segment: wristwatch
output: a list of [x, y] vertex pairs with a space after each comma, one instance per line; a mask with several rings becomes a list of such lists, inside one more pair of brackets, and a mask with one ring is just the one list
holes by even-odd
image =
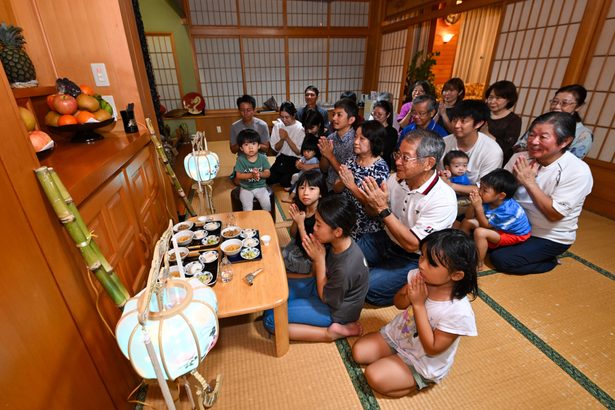
[[390, 208], [387, 208], [383, 210], [378, 214], [378, 217], [382, 220], [391, 214], [392, 212]]

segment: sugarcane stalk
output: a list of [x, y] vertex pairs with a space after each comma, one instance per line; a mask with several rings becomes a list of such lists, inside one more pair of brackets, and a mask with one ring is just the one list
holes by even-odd
[[146, 118], [145, 121], [150, 134], [150, 138], [153, 143], [159, 158], [164, 164], [166, 173], [169, 177], [176, 191], [183, 201], [188, 212], [192, 216], [197, 216], [191, 205], [169, 161], [162, 144], [158, 138], [150, 118]]
[[123, 293], [127, 299], [130, 298], [130, 294], [129, 294], [121, 280], [105, 257], [100, 249], [94, 240], [91, 240], [91, 234], [72, 198], [70, 194], [53, 168], [48, 168], [49, 173], [61, 197], [74, 217], [76, 222], [84, 235], [88, 239], [89, 246], [99, 262], [103, 270], [111, 279], [118, 291]]
[[116, 305], [121, 308], [129, 298], [129, 294], [119, 280], [115, 281], [112, 277], [104, 268], [101, 259], [106, 261], [98, 249], [91, 246], [93, 242], [91, 236], [88, 232], [84, 232], [77, 218], [70, 210], [68, 206], [63, 199], [58, 188], [55, 184], [50, 171], [46, 166], [35, 170], [38, 179], [56, 214], [77, 246], [88, 268], [95, 276]]

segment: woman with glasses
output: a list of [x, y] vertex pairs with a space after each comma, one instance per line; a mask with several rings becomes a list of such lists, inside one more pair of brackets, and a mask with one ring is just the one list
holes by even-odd
[[412, 88], [411, 93], [409, 97], [409, 101], [407, 101], [403, 104], [397, 117], [397, 120], [401, 129], [413, 122], [413, 116], [411, 115], [411, 111], [414, 99], [420, 95], [434, 95], [430, 84], [426, 81], [422, 80], [417, 80], [414, 84]]
[[450, 133], [440, 126], [433, 118], [438, 107], [437, 103], [434, 97], [430, 95], [419, 95], [413, 101], [413, 106], [410, 113], [413, 119], [411, 123], [402, 129], [397, 144], [397, 148], [406, 135], [411, 131], [418, 129], [423, 129], [431, 131], [442, 137], [446, 136]]
[[521, 117], [512, 112], [512, 107], [516, 104], [518, 96], [515, 84], [509, 81], [504, 80], [496, 82], [489, 86], [485, 93], [485, 100], [490, 111], [490, 115], [485, 126], [480, 130], [484, 133], [494, 138], [503, 152], [503, 162], [505, 165], [513, 154], [513, 147], [520, 135], [522, 123]]
[[557, 257], [568, 249], [575, 241], [579, 218], [586, 196], [591, 192], [593, 180], [589, 166], [567, 150], [574, 137], [576, 122], [571, 115], [561, 112], [549, 112], [538, 117], [532, 122], [527, 140], [528, 151], [515, 154], [504, 167], [514, 174], [520, 186], [513, 197], [526, 212], [532, 228], [531, 237], [521, 244], [495, 249], [490, 255], [490, 259], [497, 271], [515, 274], [526, 274], [547, 272], [557, 267]]
[[355, 239], [360, 238], [364, 233], [377, 232], [384, 228], [381, 220], [376, 216], [368, 215], [365, 205], [365, 194], [360, 188], [364, 179], [369, 176], [375, 179], [379, 185], [386, 181], [389, 176], [389, 168], [387, 164], [381, 157], [383, 141], [386, 137], [386, 130], [377, 120], [366, 121], [357, 128], [355, 135], [353, 147], [354, 155], [340, 166], [339, 179], [334, 183], [333, 190], [337, 193], [342, 192], [355, 203], [357, 219], [351, 235]]
[[[568, 150], [580, 159], [584, 158], [590, 150], [593, 142], [593, 136], [590, 130], [584, 126], [578, 111], [585, 103], [587, 91], [584, 87], [578, 84], [574, 84], [565, 86], [557, 90], [554, 98], [549, 101], [551, 112], [565, 112], [571, 114], [576, 121], [576, 125], [574, 139]], [[519, 138], [513, 148], [514, 152], [527, 151], [527, 140], [528, 132]]]
[[386, 132], [386, 136], [383, 141], [382, 156], [388, 165], [389, 169], [393, 169], [394, 165], [394, 161], [391, 157], [396, 145], [398, 137], [398, 131], [392, 126], [393, 111], [391, 103], [385, 100], [374, 102], [372, 109], [372, 117], [384, 127]]

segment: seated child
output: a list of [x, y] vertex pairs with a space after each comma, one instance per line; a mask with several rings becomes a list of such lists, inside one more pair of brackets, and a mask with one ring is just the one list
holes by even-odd
[[309, 171], [302, 174], [297, 183], [297, 188], [298, 194], [295, 199], [289, 210], [293, 222], [290, 228], [291, 241], [282, 251], [285, 266], [288, 273], [311, 274], [312, 262], [306, 253], [302, 243], [303, 238], [313, 233], [316, 220], [315, 217], [317, 207], [321, 197], [327, 195], [326, 181], [324, 175], [318, 171]]
[[[348, 336], [359, 335], [363, 330], [358, 322], [368, 288], [368, 268], [361, 250], [350, 236], [355, 220], [354, 204], [343, 195], [332, 195], [323, 198], [319, 201], [316, 214], [316, 221], [313, 234], [303, 237], [303, 245], [307, 254], [312, 260], [314, 277], [288, 280], [289, 291], [288, 308], [289, 336], [291, 340], [315, 341], [331, 341]], [[273, 310], [266, 310], [263, 317], [264, 327], [271, 332], [275, 332]], [[324, 244], [331, 244], [329, 251], [325, 250]]]
[[434, 383], [438, 383], [449, 373], [460, 340], [459, 336], [476, 336], [477, 332], [474, 314], [467, 295], [476, 296], [478, 291], [477, 280], [477, 254], [473, 241], [462, 232], [454, 229], [446, 229], [430, 234], [420, 242], [421, 253], [418, 268], [408, 272], [408, 282], [394, 297], [395, 306], [403, 311], [377, 333], [371, 333], [358, 339], [351, 350], [356, 363], [366, 365], [365, 374], [368, 384], [379, 393], [394, 397], [402, 397], [415, 390], [420, 390]]
[[474, 229], [474, 237], [479, 255], [479, 270], [481, 269], [488, 249], [512, 245], [523, 242], [530, 237], [531, 226], [524, 210], [513, 198], [518, 186], [516, 179], [509, 171], [502, 169], [497, 169], [482, 177], [480, 181], [480, 187], [470, 194], [471, 205], [466, 211], [466, 215], [459, 228], [468, 234]]
[[292, 203], [294, 200], [296, 193], [297, 182], [301, 175], [307, 171], [312, 171], [312, 170], [320, 172], [319, 165], [319, 161], [318, 138], [312, 134], [306, 134], [306, 135], [302, 144], [301, 149], [302, 156], [296, 162], [295, 167], [300, 170], [300, 172], [293, 174], [291, 178], [291, 187], [288, 188], [289, 194], [288, 198], [282, 200], [283, 202]]
[[450, 150], [443, 158], [443, 164], [445, 169], [442, 173], [453, 183], [463, 185], [472, 185], [467, 175], [467, 170], [469, 159], [468, 155], [464, 152], [459, 150]]
[[260, 205], [263, 210], [271, 211], [271, 205], [265, 179], [270, 176], [270, 165], [266, 156], [259, 152], [260, 136], [255, 130], [249, 129], [244, 129], [238, 135], [237, 140], [240, 151], [244, 154], [237, 157], [234, 169], [235, 175], [234, 182], [240, 186], [240, 200], [244, 211], [253, 210], [253, 199], [256, 197]]

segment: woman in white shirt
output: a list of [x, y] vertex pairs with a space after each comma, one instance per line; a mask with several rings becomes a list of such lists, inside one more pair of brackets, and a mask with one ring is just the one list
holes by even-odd
[[585, 198], [592, 191], [593, 179], [588, 165], [569, 152], [568, 148], [574, 139], [576, 122], [570, 114], [562, 112], [550, 112], [540, 116], [531, 123], [527, 145], [528, 151], [515, 154], [504, 167], [513, 173], [520, 185], [514, 197], [524, 209], [532, 226], [532, 237], [522, 244], [496, 249], [490, 255], [491, 262], [498, 271], [516, 274], [542, 273], [552, 270], [557, 264], [557, 256], [566, 251], [575, 240], [578, 221]]
[[301, 147], [305, 136], [305, 132], [302, 124], [296, 120], [296, 115], [297, 111], [293, 103], [288, 101], [281, 104], [280, 111], [280, 120], [275, 122], [271, 135], [270, 142], [270, 146], [277, 152], [276, 159], [270, 170], [272, 175], [267, 179], [267, 184], [272, 185], [278, 183], [283, 187], [291, 187], [291, 178], [293, 174], [299, 172], [295, 164], [301, 158]]

